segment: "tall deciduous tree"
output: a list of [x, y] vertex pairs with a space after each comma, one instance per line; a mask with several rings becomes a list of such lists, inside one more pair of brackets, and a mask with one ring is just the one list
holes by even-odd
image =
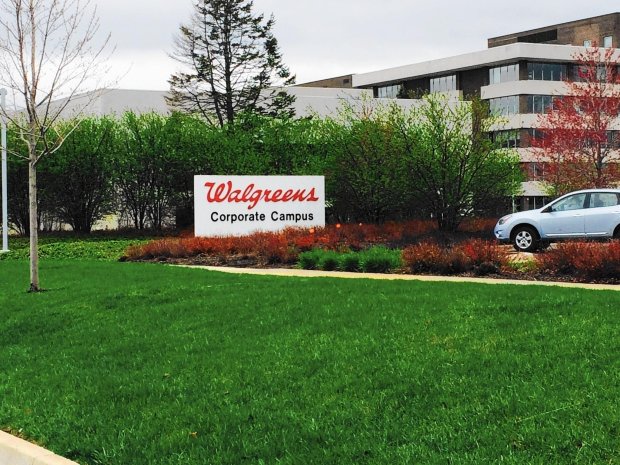
[[327, 142], [330, 161], [326, 166], [326, 190], [331, 197], [332, 213], [341, 221], [381, 222], [401, 218], [404, 209], [411, 205], [411, 198], [406, 196], [408, 175], [405, 168], [406, 155], [403, 131], [411, 132], [415, 121], [409, 117], [408, 113], [396, 105], [375, 105], [371, 101], [364, 99], [354, 104], [343, 103], [337, 119], [328, 119], [320, 126], [324, 134], [323, 138]]
[[[6, 115], [17, 128], [28, 149], [30, 240], [30, 290], [36, 292], [40, 290], [39, 275], [37, 207], [37, 166], [42, 158], [53, 153], [60, 147], [72, 128], [54, 130], [56, 137], [50, 137], [65, 110], [74, 103], [76, 95], [84, 90], [88, 79], [96, 75], [108, 43], [109, 36], [98, 41], [99, 24], [95, 9], [91, 8], [89, 0], [0, 0], [0, 85], [8, 87], [16, 105], [23, 106], [23, 110]], [[86, 99], [82, 99], [74, 108], [74, 114], [80, 114], [79, 108], [91, 103]]]
[[500, 122], [496, 117], [488, 115], [488, 108], [480, 99], [474, 99], [470, 102], [450, 100], [443, 94], [430, 94], [424, 98], [421, 105], [413, 110], [412, 117], [416, 122], [410, 128], [404, 128], [409, 167], [412, 195], [436, 219], [440, 230], [455, 231], [464, 217], [471, 215], [477, 210], [488, 208], [517, 192], [520, 187], [521, 176], [518, 167], [519, 158], [517, 152], [500, 148], [499, 143], [492, 140], [489, 130]]
[[[113, 212], [114, 193], [112, 163], [113, 155], [116, 148], [118, 124], [110, 117], [90, 118], [85, 119], [73, 130], [53, 157], [47, 157], [42, 166], [43, 172], [47, 174], [45, 189], [54, 215], [63, 223], [68, 223], [76, 232], [89, 233], [96, 221], [100, 220], [107, 214]], [[76, 122], [69, 120], [58, 126], [60, 130], [68, 131]]]
[[620, 115], [620, 51], [616, 49], [592, 47], [574, 57], [577, 63], [573, 77], [565, 82], [567, 90], [566, 95], [554, 99], [553, 106], [549, 112], [539, 117], [538, 128], [540, 135], [532, 140], [532, 146], [538, 148], [537, 161], [544, 166], [544, 180], [548, 185], [552, 194], [559, 195], [576, 189], [611, 186], [620, 182], [620, 159], [618, 152], [620, 141], [619, 133], [614, 126]]
[[273, 15], [267, 21], [262, 14], [253, 14], [253, 0], [198, 0], [190, 23], [181, 27], [173, 57], [185, 66], [186, 70], [172, 75], [169, 81], [171, 88], [169, 104], [178, 109], [202, 114], [212, 125], [222, 126], [227, 123], [232, 123], [239, 112], [250, 111], [275, 115], [290, 115], [293, 97], [275, 86], [285, 86], [293, 84], [295, 80], [283, 62], [277, 41], [272, 32], [274, 21]]
[[119, 155], [115, 160], [117, 190], [123, 210], [123, 215], [130, 217], [136, 229], [142, 230], [148, 228], [162, 229], [166, 218], [166, 213], [173, 196], [171, 187], [174, 174], [170, 168], [176, 162], [173, 158], [174, 153], [168, 149], [167, 126], [168, 118], [154, 113], [136, 114], [129, 112], [123, 116], [121, 130], [119, 134]]

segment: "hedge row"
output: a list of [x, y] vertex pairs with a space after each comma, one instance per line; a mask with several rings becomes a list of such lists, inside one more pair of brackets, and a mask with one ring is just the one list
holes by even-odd
[[[323, 228], [287, 228], [278, 232], [260, 232], [246, 236], [214, 237], [208, 238], [191, 236], [161, 239], [128, 249], [126, 255], [129, 260], [174, 259], [182, 259], [205, 255], [225, 258], [231, 256], [245, 255], [254, 257], [263, 263], [294, 263], [299, 253], [317, 249], [337, 251], [360, 251], [376, 245], [383, 245], [395, 248], [416, 242], [437, 234], [437, 224], [430, 220], [413, 220], [402, 222], [387, 222], [381, 225], [361, 223], [352, 223], [328, 225]], [[480, 220], [464, 221], [462, 228], [467, 235], [489, 236], [495, 220]]]
[[[40, 225], [45, 229], [58, 228], [60, 224], [69, 224], [75, 231], [89, 232], [95, 222], [110, 214], [120, 216], [121, 226], [139, 229], [187, 228], [193, 223], [193, 175], [325, 175], [329, 222], [381, 222], [432, 217], [441, 229], [454, 231], [464, 217], [487, 214], [491, 216], [507, 211], [506, 201], [519, 185], [518, 155], [502, 148], [472, 120], [480, 120], [485, 115], [479, 105], [451, 102], [428, 96], [427, 103], [408, 112], [393, 106], [380, 108], [373, 106], [356, 111], [345, 107], [337, 118], [329, 119], [275, 119], [245, 114], [234, 123], [223, 128], [209, 126], [203, 120], [187, 115], [126, 114], [118, 119], [107, 117], [85, 119], [79, 123], [69, 121], [54, 129], [67, 136], [59, 150], [42, 158], [38, 164]], [[10, 221], [23, 234], [28, 230], [27, 148], [14, 127], [9, 129], [8, 145], [11, 156], [9, 170]], [[454, 131], [454, 128], [474, 128], [475, 134], [470, 130]], [[63, 138], [50, 133], [52, 141]]]
[[429, 238], [428, 231], [433, 231], [432, 224], [422, 221], [382, 225], [348, 224], [309, 229], [290, 228], [276, 233], [258, 233], [241, 237], [197, 238], [193, 237], [160, 239], [128, 248], [125, 258], [131, 260], [181, 259], [190, 261], [206, 257], [215, 257], [222, 264], [248, 258], [255, 265], [275, 264], [294, 265], [307, 269], [377, 272], [391, 272], [396, 271], [412, 273], [449, 274], [469, 273], [479, 275], [498, 274], [513, 275], [518, 274], [535, 276], [541, 274], [584, 281], [594, 280], [616, 282], [620, 281], [620, 241], [604, 242], [572, 242], [560, 243], [542, 253], [537, 254], [535, 259], [524, 263], [511, 261], [512, 247], [500, 245], [494, 240], [453, 238], [450, 242], [441, 243]]

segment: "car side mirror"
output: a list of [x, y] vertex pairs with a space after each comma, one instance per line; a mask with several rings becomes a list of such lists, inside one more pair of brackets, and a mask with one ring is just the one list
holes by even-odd
[[550, 206], [545, 208], [540, 212], [543, 213], [549, 213], [553, 211], [553, 208]]

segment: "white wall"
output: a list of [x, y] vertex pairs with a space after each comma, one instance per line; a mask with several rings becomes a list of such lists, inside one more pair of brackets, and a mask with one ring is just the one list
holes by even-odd
[[[105, 89], [90, 92], [76, 96], [69, 103], [62, 113], [62, 117], [66, 119], [79, 115], [94, 116], [114, 115], [119, 116], [130, 110], [139, 114], [153, 111], [162, 114], [168, 114], [170, 111], [164, 98], [168, 93], [163, 91], [136, 90], [114, 89]], [[66, 99], [62, 99], [54, 103], [57, 108], [65, 104]]]
[[[90, 116], [114, 115], [119, 116], [130, 109], [136, 113], [154, 112], [167, 115], [170, 111], [165, 101], [165, 97], [169, 94], [164, 91], [132, 90], [120, 89], [109, 89], [101, 91], [96, 91], [75, 97], [63, 112], [63, 117], [68, 119], [79, 114]], [[348, 89], [305, 87], [290, 87], [285, 90], [297, 98], [293, 106], [297, 117], [315, 116], [323, 118], [337, 115], [344, 102], [348, 102], [354, 107], [361, 107], [363, 101], [372, 106], [382, 103], [395, 103], [403, 107], [408, 108], [417, 104], [415, 100], [403, 99], [372, 99], [372, 91], [364, 89]], [[59, 100], [56, 105], [63, 105], [66, 100]]]

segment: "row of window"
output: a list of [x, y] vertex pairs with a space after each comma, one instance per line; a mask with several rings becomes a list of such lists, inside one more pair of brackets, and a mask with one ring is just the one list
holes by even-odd
[[457, 84], [456, 75], [452, 74], [454, 75], [443, 76], [430, 79], [430, 92], [442, 92], [457, 91]]
[[[557, 63], [527, 62], [527, 80], [560, 81], [566, 80], [569, 76], [569, 71], [572, 71], [571, 78], [577, 81], [584, 80], [583, 75], [586, 70], [582, 70], [576, 66], [570, 67], [566, 64]], [[512, 64], [489, 69], [489, 82], [491, 85], [506, 82], [512, 82], [520, 80], [519, 75], [519, 64]], [[608, 70], [604, 66], [600, 66], [597, 71], [597, 79], [605, 81]], [[620, 73], [620, 69], [615, 69], [614, 73]]]
[[519, 113], [519, 96], [513, 95], [515, 96], [507, 96], [489, 99], [489, 109], [491, 113], [496, 115], [503, 116], [513, 115]]
[[394, 99], [397, 98], [402, 88], [402, 84], [397, 84], [393, 85], [383, 86], [377, 88], [377, 98], [390, 98]]
[[[520, 129], [507, 130], [501, 130], [492, 132], [491, 135], [492, 140], [498, 143], [503, 148], [512, 148], [527, 147], [531, 145], [531, 140], [536, 138], [540, 140], [544, 138], [544, 131], [534, 128], [519, 130]], [[620, 149], [620, 131], [610, 130], [606, 132], [606, 141], [602, 144], [604, 148]], [[525, 144], [522, 144], [522, 136], [525, 140]]]
[[[567, 80], [569, 68], [566, 64], [556, 63], [527, 62], [527, 80], [558, 81]], [[489, 69], [489, 85], [519, 81], [519, 64], [510, 64]], [[602, 67], [598, 73], [599, 79], [604, 79], [606, 70]], [[579, 81], [579, 70], [576, 68], [573, 78]]]
[[568, 68], [566, 64], [546, 63], [536, 63], [530, 62], [527, 64], [528, 80], [559, 81], [565, 80], [567, 77], [567, 70]]
[[520, 139], [520, 130], [514, 129], [516, 130], [506, 130], [494, 131], [491, 135], [492, 140], [497, 143], [503, 148], [518, 148], [521, 146]]
[[[580, 81], [584, 80], [584, 73], [578, 67], [560, 63], [527, 62], [527, 80], [550, 81], [561, 81], [566, 80], [569, 76], [576, 81]], [[493, 85], [508, 82], [520, 81], [520, 65], [517, 63], [495, 67], [489, 69], [489, 84]], [[430, 79], [430, 92], [448, 92], [457, 90], [457, 74], [435, 77]], [[377, 87], [377, 97], [382, 98], [397, 98], [401, 92], [402, 88], [402, 84], [394, 84], [385, 86]], [[605, 80], [608, 71], [602, 65], [597, 71], [597, 78], [601, 80]], [[613, 72], [620, 75], [620, 65], [613, 70]]]
[[550, 95], [529, 95], [525, 96], [526, 104], [523, 110], [520, 109], [520, 100], [518, 95], [493, 98], [488, 100], [490, 112], [495, 115], [502, 116], [508, 116], [522, 113], [529, 114], [543, 114], [547, 113], [553, 109], [554, 101], [562, 97]]
[[[514, 95], [512, 96], [506, 96], [497, 98], [489, 99], [489, 103], [490, 113], [501, 116], [507, 116], [521, 113], [519, 103], [519, 96]], [[527, 95], [526, 98], [527, 103], [525, 113], [543, 114], [548, 112], [552, 107], [555, 96], [547, 95]]]
[[500, 84], [498, 83], [517, 81], [519, 80], [519, 64], [512, 64], [503, 66], [491, 68], [489, 71], [489, 83], [492, 84]]
[[[603, 37], [602, 46], [604, 48], [612, 48], [613, 46], [613, 40], [612, 36], [605, 36]], [[592, 47], [594, 41], [590, 40], [584, 40], [583, 45], [586, 47]]]

